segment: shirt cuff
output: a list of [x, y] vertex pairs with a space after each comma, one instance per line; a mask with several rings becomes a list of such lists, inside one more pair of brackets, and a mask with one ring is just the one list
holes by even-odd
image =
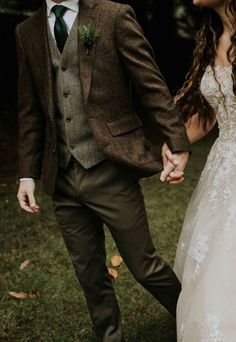
[[34, 179], [32, 178], [20, 178], [20, 182], [23, 181], [34, 181]]

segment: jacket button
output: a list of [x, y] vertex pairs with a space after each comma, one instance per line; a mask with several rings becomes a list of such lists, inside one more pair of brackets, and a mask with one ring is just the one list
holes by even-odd
[[63, 95], [66, 99], [67, 98], [69, 94], [68, 92], [64, 92]]
[[64, 66], [63, 65], [61, 69], [63, 72], [67, 71], [67, 68]]
[[52, 152], [53, 153], [55, 153], [55, 149], [53, 147]]
[[70, 145], [70, 150], [74, 150], [75, 146], [74, 148], [74, 145]]
[[72, 118], [71, 120], [71, 117], [67, 117], [66, 120], [68, 123], [71, 122]]

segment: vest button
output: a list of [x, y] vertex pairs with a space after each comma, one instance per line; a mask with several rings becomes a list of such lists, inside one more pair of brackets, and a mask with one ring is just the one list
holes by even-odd
[[67, 117], [66, 120], [68, 123], [71, 122], [72, 118], [71, 120], [71, 117]]
[[74, 145], [70, 145], [70, 150], [74, 150]]
[[66, 99], [67, 98], [69, 94], [69, 92], [64, 92], [63, 95]]
[[67, 69], [64, 65], [61, 69], [63, 72], [67, 71]]
[[52, 152], [53, 153], [55, 153], [55, 149], [53, 147]]

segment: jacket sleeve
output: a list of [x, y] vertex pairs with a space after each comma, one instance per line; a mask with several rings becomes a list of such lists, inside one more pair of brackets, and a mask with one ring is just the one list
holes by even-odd
[[162, 132], [172, 152], [185, 151], [189, 150], [189, 142], [180, 112], [177, 108], [173, 109], [173, 99], [163, 77], [158, 68], [154, 60], [154, 55], [150, 45], [144, 36], [142, 30], [136, 20], [134, 12], [130, 6], [122, 5], [117, 16], [116, 27], [117, 46], [124, 66], [132, 83], [133, 88], [140, 99], [141, 103], [146, 114], [150, 116], [154, 124], [158, 125]]
[[29, 67], [20, 34], [20, 27], [17, 25], [16, 32], [17, 55], [18, 59], [18, 125], [19, 129], [18, 138], [18, 177], [23, 178], [28, 177], [36, 179], [40, 179], [41, 169], [41, 162], [44, 145], [45, 123], [45, 116], [41, 107], [34, 81]]

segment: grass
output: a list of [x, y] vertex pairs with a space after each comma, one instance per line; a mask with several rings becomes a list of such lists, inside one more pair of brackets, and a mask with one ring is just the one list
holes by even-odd
[[[92, 329], [83, 294], [77, 281], [67, 252], [64, 245], [55, 221], [50, 198], [45, 196], [40, 186], [37, 195], [41, 208], [41, 214], [36, 217], [28, 216], [21, 212], [16, 201], [17, 186], [13, 184], [1, 184], [0, 189], [0, 270], [1, 274], [0, 289], [0, 341], [45, 341], [49, 342], [96, 341]], [[142, 181], [153, 239], [160, 253], [169, 263], [173, 264], [176, 246], [187, 204], [204, 164], [212, 138], [194, 147], [190, 162], [186, 172], [186, 182], [180, 186], [169, 186], [160, 184], [158, 177], [153, 177]], [[175, 333], [175, 322], [165, 310], [145, 291], [134, 281], [124, 265], [118, 268], [119, 276], [113, 283], [120, 303], [122, 314], [124, 334], [127, 342], [171, 342], [176, 340]], [[39, 291], [39, 297], [35, 299], [18, 300], [9, 296], [8, 291], [24, 292]], [[108, 266], [110, 258], [118, 252], [110, 236], [107, 231], [107, 242]], [[23, 270], [19, 270], [20, 264], [26, 259], [30, 260], [29, 266]]]

